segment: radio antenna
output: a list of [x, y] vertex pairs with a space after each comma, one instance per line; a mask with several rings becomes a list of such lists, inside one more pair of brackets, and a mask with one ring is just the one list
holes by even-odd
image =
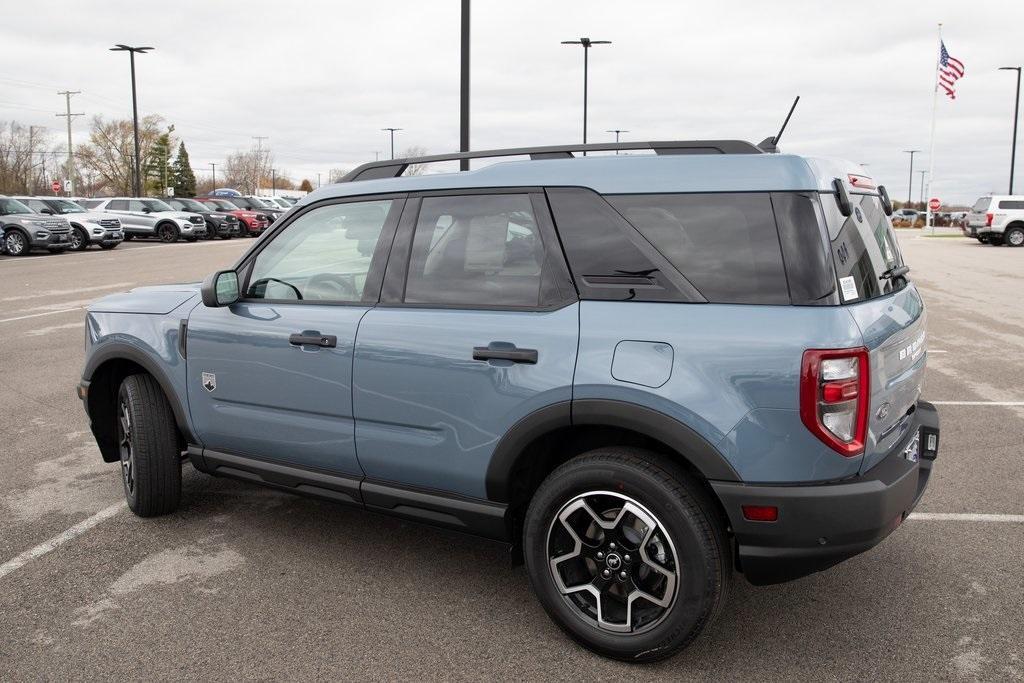
[[766, 153], [774, 153], [778, 152], [778, 143], [782, 136], [799, 101], [801, 96], [797, 96], [792, 104], [778, 133], [773, 137], [766, 138], [757, 146]]

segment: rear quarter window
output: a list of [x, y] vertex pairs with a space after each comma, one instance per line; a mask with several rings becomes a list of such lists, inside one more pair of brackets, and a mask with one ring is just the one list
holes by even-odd
[[998, 205], [998, 209], [1020, 210], [1024, 210], [1024, 201], [1018, 200], [1001, 200]]
[[790, 295], [770, 196], [766, 193], [711, 193], [705, 194], [626, 195], [608, 196], [608, 201], [631, 224], [710, 302], [749, 304], [790, 304]]

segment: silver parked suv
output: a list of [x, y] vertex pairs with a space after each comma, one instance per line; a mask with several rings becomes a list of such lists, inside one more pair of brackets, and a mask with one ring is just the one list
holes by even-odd
[[114, 215], [89, 211], [73, 201], [59, 197], [17, 197], [17, 199], [39, 214], [64, 216], [70, 224], [69, 249], [76, 251], [86, 250], [91, 244], [95, 244], [106, 250], [113, 249], [123, 241], [123, 234], [120, 220]]
[[160, 199], [116, 197], [110, 198], [86, 200], [83, 206], [93, 211], [111, 213], [119, 217], [127, 240], [136, 237], [156, 237], [165, 242], [174, 242], [181, 238], [191, 241], [206, 235], [206, 222], [202, 215], [193, 213], [176, 211]]
[[46, 249], [53, 253], [65, 251], [69, 245], [70, 225], [66, 219], [38, 214], [23, 203], [13, 198], [0, 196], [0, 234], [2, 234], [5, 252], [12, 256], [23, 256], [33, 249]]

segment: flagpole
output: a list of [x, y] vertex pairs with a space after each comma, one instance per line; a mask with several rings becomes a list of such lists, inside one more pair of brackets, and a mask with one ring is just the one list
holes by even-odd
[[930, 229], [930, 234], [934, 235], [935, 229], [932, 216], [932, 211], [930, 207], [931, 188], [934, 178], [934, 152], [939, 74], [940, 62], [942, 46], [942, 24], [938, 23], [938, 48], [935, 53], [935, 72], [933, 76], [933, 99], [930, 148], [929, 153], [929, 167], [927, 187], [928, 191], [927, 195], [928, 203], [926, 207], [926, 224]]

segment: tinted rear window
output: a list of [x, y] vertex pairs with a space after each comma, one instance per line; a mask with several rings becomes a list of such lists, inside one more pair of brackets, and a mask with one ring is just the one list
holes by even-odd
[[998, 209], [1003, 209], [1020, 210], [1024, 209], [1024, 201], [1018, 200], [1001, 200], [998, 205]]
[[839, 211], [835, 201], [828, 196], [824, 197], [822, 203], [830, 234], [835, 234], [831, 244], [841, 299], [847, 303], [875, 298], [889, 293], [906, 285], [904, 279], [883, 278], [882, 275], [892, 268], [904, 265], [890, 222], [885, 215], [878, 197], [873, 195], [863, 195], [853, 194], [851, 198], [854, 208], [853, 215], [844, 218]]
[[791, 302], [770, 196], [765, 193], [716, 193], [709, 194], [623, 195], [609, 196], [608, 201], [712, 303], [787, 304]]

